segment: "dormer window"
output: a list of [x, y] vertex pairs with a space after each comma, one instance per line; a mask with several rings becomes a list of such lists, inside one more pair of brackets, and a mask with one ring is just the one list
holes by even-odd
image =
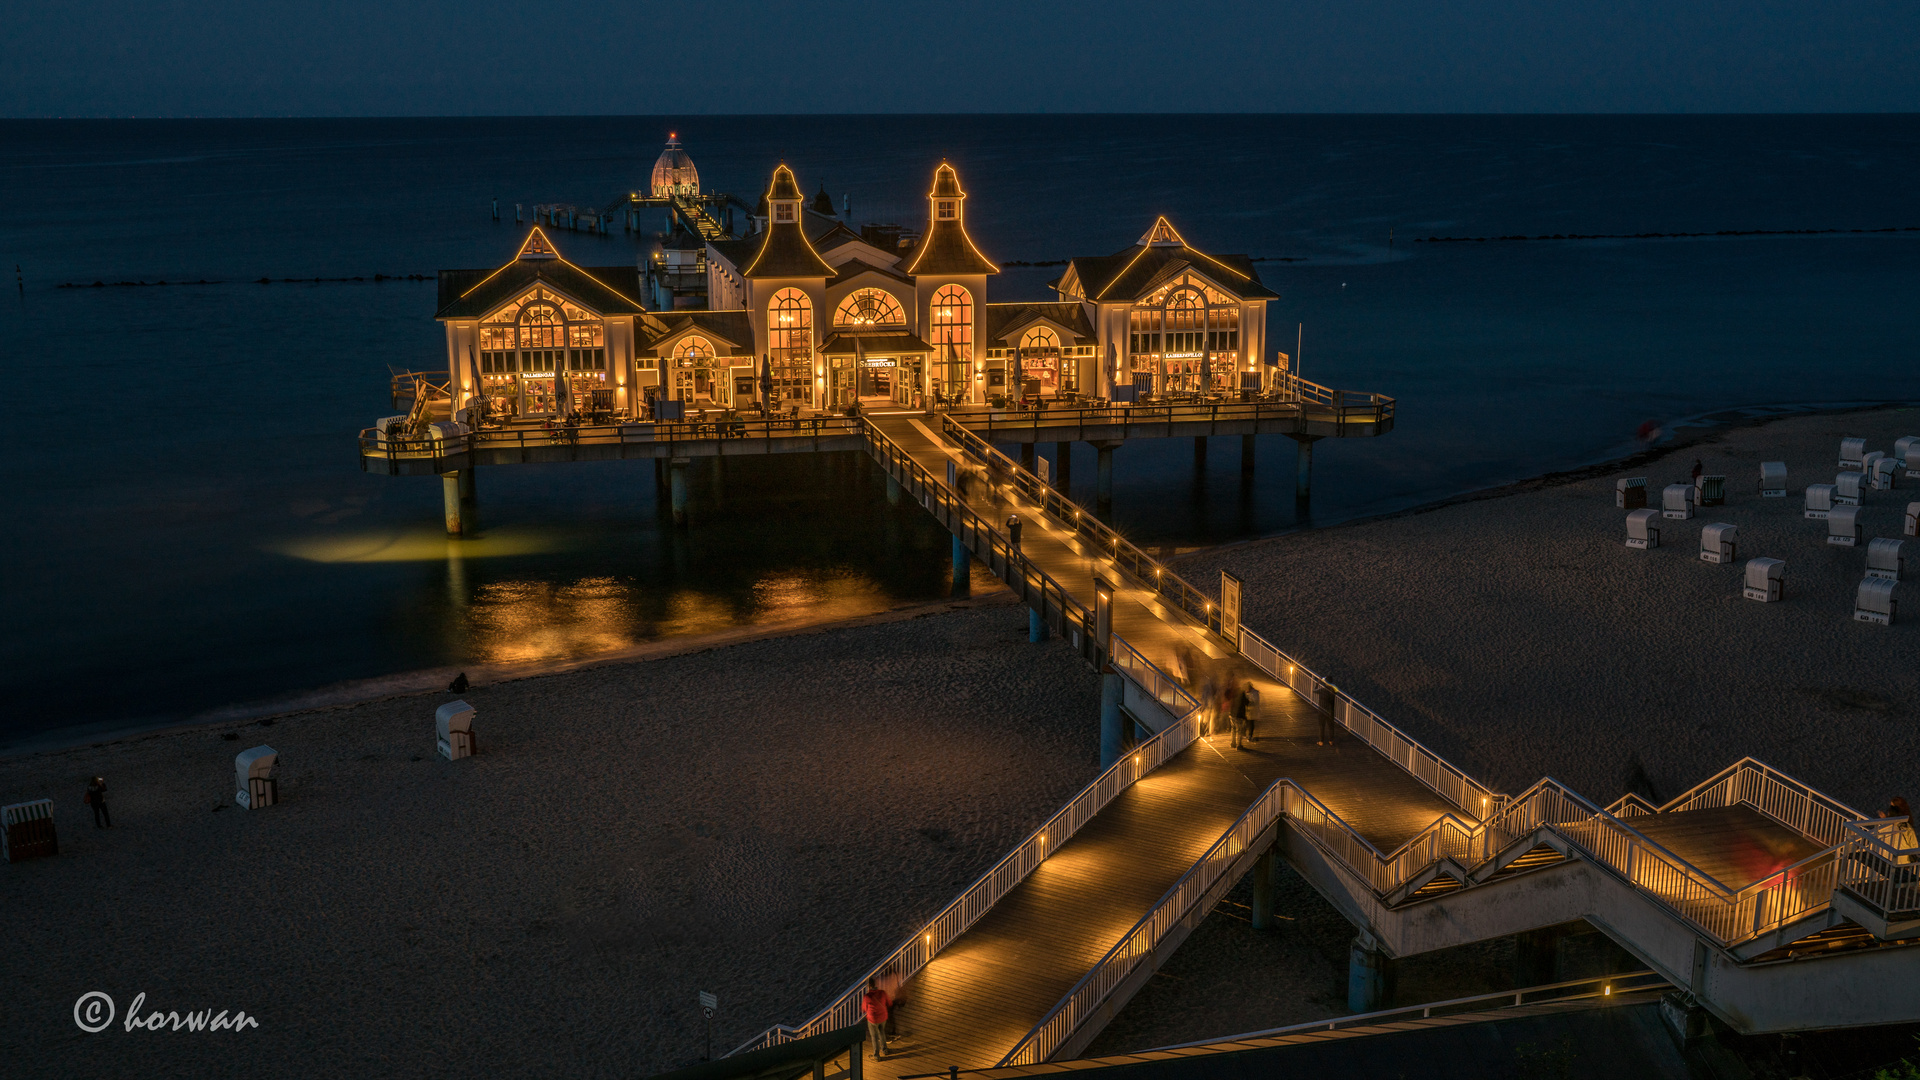
[[795, 215], [795, 207], [791, 204], [785, 202], [774, 205], [774, 219], [776, 223], [792, 223], [796, 220]]
[[936, 220], [953, 220], [957, 218], [957, 201], [948, 199], [936, 200]]

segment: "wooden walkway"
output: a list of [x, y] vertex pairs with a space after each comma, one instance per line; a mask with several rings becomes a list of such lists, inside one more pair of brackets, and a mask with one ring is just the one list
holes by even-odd
[[[1275, 779], [1291, 776], [1384, 851], [1390, 851], [1454, 808], [1377, 752], [1342, 731], [1332, 747], [1315, 746], [1320, 716], [1305, 701], [1159, 604], [1150, 591], [1120, 585], [1113, 607], [1113, 630], [1163, 670], [1177, 671], [1176, 650], [1182, 646], [1207, 655], [1259, 689], [1261, 702], [1253, 746], [1236, 751], [1225, 736], [1204, 739], [1127, 790], [902, 989], [901, 1035], [887, 1061], [869, 1064], [870, 1074], [884, 1078], [996, 1064], [1161, 897]], [[1021, 513], [1024, 555], [1091, 608], [1094, 561], [1075, 539], [1055, 529], [1033, 507], [983, 495], [969, 501], [990, 521]], [[937, 418], [893, 414], [872, 419], [935, 477], [961, 452], [938, 440]]]
[[1709, 875], [1729, 890], [1737, 891], [1823, 849], [1746, 805], [1731, 807], [1681, 811], [1627, 818], [1625, 823]]

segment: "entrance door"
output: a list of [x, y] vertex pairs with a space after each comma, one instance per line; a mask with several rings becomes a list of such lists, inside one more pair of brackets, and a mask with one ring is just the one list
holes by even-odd
[[521, 411], [523, 415], [552, 415], [557, 411], [555, 396], [555, 378], [549, 374], [542, 376], [523, 376], [521, 386]]

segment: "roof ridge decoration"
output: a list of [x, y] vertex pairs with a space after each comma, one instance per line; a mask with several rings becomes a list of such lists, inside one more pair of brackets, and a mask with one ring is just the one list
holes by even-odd
[[516, 254], [516, 260], [543, 260], [560, 258], [559, 254], [540, 227], [534, 226]]
[[[960, 186], [955, 168], [944, 159], [935, 171], [933, 186], [929, 193], [929, 227], [905, 272], [909, 274], [930, 273], [998, 273], [1000, 268], [983, 255], [967, 233], [964, 223], [964, 201], [967, 196]], [[925, 266], [928, 256], [937, 251], [936, 266]]]
[[1163, 214], [1156, 218], [1154, 223], [1138, 242], [1140, 246], [1163, 246], [1184, 247], [1188, 244]]
[[1136, 244], [1133, 255], [1118, 272], [1110, 276], [1093, 299], [1097, 301], [1104, 299], [1117, 283], [1124, 279], [1141, 258], [1156, 249], [1162, 250], [1175, 249], [1183, 256], [1197, 257], [1225, 271], [1241, 281], [1251, 283], [1257, 280], [1250, 274], [1211, 256], [1189, 244], [1162, 214]]

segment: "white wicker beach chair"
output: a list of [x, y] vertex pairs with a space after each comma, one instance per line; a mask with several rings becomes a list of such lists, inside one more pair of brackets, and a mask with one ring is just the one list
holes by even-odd
[[1691, 519], [1694, 515], [1694, 487], [1689, 484], [1670, 484], [1663, 489], [1662, 516], [1671, 519]]
[[1899, 462], [1892, 458], [1883, 456], [1872, 462], [1867, 474], [1870, 489], [1880, 491], [1892, 490], [1897, 487], [1900, 470]]
[[1868, 543], [1866, 577], [1900, 581], [1904, 575], [1903, 540], [1891, 538], [1875, 538]]
[[1631, 548], [1644, 549], [1658, 548], [1660, 532], [1657, 512], [1648, 508], [1632, 510], [1627, 516], [1627, 536], [1626, 545]]
[[1827, 543], [1831, 545], [1844, 546], [1857, 546], [1860, 539], [1860, 527], [1858, 523], [1859, 506], [1843, 506], [1834, 508], [1827, 518], [1828, 527]]
[[1803, 513], [1806, 519], [1825, 520], [1832, 509], [1834, 489], [1833, 485], [1818, 484], [1808, 486], [1805, 490], [1805, 507]]
[[1743, 596], [1748, 599], [1763, 602], [1779, 602], [1784, 596], [1784, 560], [1772, 558], [1755, 558], [1747, 561], [1744, 568], [1744, 579]]
[[1726, 477], [1722, 475], [1702, 475], [1694, 479], [1694, 504], [1699, 507], [1725, 505], [1725, 487]]
[[1646, 494], [1646, 477], [1623, 479], [1616, 481], [1616, 508], [1633, 509], [1645, 507], [1647, 503]]
[[1734, 524], [1716, 523], [1705, 526], [1702, 533], [1699, 557], [1702, 561], [1717, 564], [1726, 564], [1735, 561], [1737, 528]]
[[1865, 440], [1861, 438], [1842, 438], [1838, 467], [1845, 470], [1859, 471], [1862, 467], [1862, 460], [1865, 454]]
[[1855, 620], [1891, 626], [1895, 616], [1896, 601], [1893, 595], [1896, 585], [1894, 581], [1878, 578], [1867, 578], [1862, 581], [1856, 594]]
[[257, 809], [277, 803], [277, 780], [274, 775], [277, 764], [277, 752], [270, 746], [263, 745], [240, 752], [235, 758], [236, 790], [235, 802], [243, 808]]
[[1861, 506], [1865, 480], [1863, 473], [1843, 472], [1836, 477], [1832, 499], [1834, 504], [1844, 506]]
[[475, 748], [475, 740], [471, 725], [476, 711], [469, 703], [461, 700], [441, 705], [436, 712], [437, 753], [449, 760], [457, 760], [471, 756]]
[[1908, 436], [1895, 440], [1893, 456], [1898, 459], [1900, 467], [1908, 478], [1920, 478], [1920, 437]]
[[1759, 487], [1762, 497], [1783, 498], [1787, 493], [1787, 467], [1784, 461], [1761, 462]]
[[1920, 536], [1920, 502], [1910, 502], [1906, 508], [1903, 527], [1903, 536]]

